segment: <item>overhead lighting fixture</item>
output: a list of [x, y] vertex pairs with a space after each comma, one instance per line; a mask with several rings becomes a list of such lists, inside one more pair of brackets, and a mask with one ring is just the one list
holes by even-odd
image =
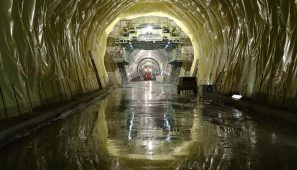
[[146, 33], [151, 33], [153, 31], [153, 27], [151, 26], [148, 26], [145, 28], [144, 29]]
[[236, 100], [240, 100], [243, 96], [242, 95], [234, 94], [233, 96], [232, 94], [232, 99]]

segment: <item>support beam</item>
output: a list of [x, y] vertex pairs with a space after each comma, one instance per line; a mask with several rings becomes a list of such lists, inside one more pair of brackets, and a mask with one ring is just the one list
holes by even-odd
[[98, 70], [95, 63], [94, 59], [93, 59], [91, 51], [89, 51], [89, 56], [91, 60], [92, 65], [94, 70], [95, 76], [96, 74], [96, 78], [98, 85], [99, 89], [102, 89], [102, 86], [99, 75]]

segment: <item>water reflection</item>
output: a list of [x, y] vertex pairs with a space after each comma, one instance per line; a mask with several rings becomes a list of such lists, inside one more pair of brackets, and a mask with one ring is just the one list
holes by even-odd
[[[159, 89], [154, 88], [150, 82], [147, 87], [149, 90], [145, 89], [145, 90], [133, 88], [129, 96], [121, 100], [125, 100], [126, 110], [122, 110], [122, 113], [117, 115], [116, 118], [113, 111], [115, 106], [113, 105], [107, 105], [106, 110], [106, 118], [108, 133], [108, 140], [110, 153], [114, 156], [138, 159], [161, 160], [159, 159], [169, 160], [174, 159], [173, 154], [177, 148], [186, 142], [191, 140], [190, 132], [194, 122], [193, 114], [183, 115], [184, 111], [179, 111], [176, 113], [176, 110], [172, 108], [172, 105], [168, 104], [167, 95], [164, 95], [164, 89], [162, 89], [162, 93], [159, 93]], [[178, 113], [180, 118], [175, 118]], [[185, 112], [192, 112], [192, 109]], [[138, 103], [145, 103], [142, 105]], [[154, 100], [150, 97], [153, 96]], [[120, 96], [115, 97], [119, 98]]]
[[254, 116], [253, 118], [240, 110], [224, 106], [198, 105], [195, 96], [177, 96], [170, 86], [147, 83], [145, 84], [133, 84], [128, 88], [114, 90], [111, 95], [103, 100], [97, 101], [91, 106], [79, 113], [65, 120], [60, 121], [14, 144], [0, 152], [0, 169], [103, 169], [235, 169], [296, 169], [295, 158], [297, 151], [295, 129], [284, 126], [268, 120], [263, 121]]

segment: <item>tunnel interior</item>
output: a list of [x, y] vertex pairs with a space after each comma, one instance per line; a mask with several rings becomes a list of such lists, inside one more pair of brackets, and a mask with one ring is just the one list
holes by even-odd
[[[197, 77], [199, 84], [215, 84], [219, 76], [223, 74], [223, 79], [219, 85], [221, 94], [230, 94], [237, 92], [253, 100], [283, 108], [296, 109], [297, 75], [296, 20], [297, 2], [292, 0], [288, 1], [280, 0], [266, 1], [262, 0], [248, 1], [231, 1], [205, 0], [201, 1], [193, 0], [189, 1], [183, 0], [178, 1], [170, 0], [125, 0], [121, 1], [113, 0], [100, 0], [68, 1], [58, 0], [52, 1], [38, 0], [9, 0], [2, 3], [0, 11], [1, 16], [0, 23], [1, 30], [0, 37], [0, 58], [1, 62], [0, 73], [1, 98], [2, 102], [0, 106], [1, 114], [1, 119], [15, 117], [36, 107], [70, 99], [77, 95], [83, 94], [109, 86], [112, 78], [117, 82], [122, 82], [125, 74], [129, 80], [129, 66], [105, 66], [105, 61], [109, 35], [120, 20], [126, 20], [149, 16], [165, 17], [174, 21], [188, 36], [193, 47], [194, 57], [188, 75]], [[114, 70], [112, 76], [107, 70]], [[176, 74], [180, 74], [181, 70], [176, 70]], [[150, 24], [149, 30], [155, 26]], [[120, 70], [127, 73], [122, 74]]]
[[[173, 69], [172, 65], [177, 62], [184, 63], [188, 65], [192, 64], [194, 56], [192, 44], [187, 34], [172, 20], [166, 17], [152, 16], [144, 16], [131, 19], [122, 19], [116, 23], [111, 32], [109, 33], [108, 38], [107, 50], [105, 55], [105, 66], [110, 67], [110, 65], [117, 65], [123, 68], [119, 70], [122, 74], [122, 81], [126, 81], [155, 80], [157, 76], [161, 76], [164, 80], [165, 76], [167, 81], [171, 78]], [[114, 70], [107, 70], [108, 75], [116, 76]], [[188, 72], [190, 72], [190, 67], [188, 67]], [[114, 82], [111, 84], [115, 84], [118, 82]], [[124, 80], [123, 77], [128, 77]], [[107, 61], [114, 61], [112, 62], [106, 62]]]
[[137, 71], [140, 77], [145, 80], [151, 80], [156, 79], [156, 76], [159, 75], [160, 75], [160, 68], [158, 63], [154, 60], [150, 58], [146, 58], [139, 63], [137, 67], [138, 68]]

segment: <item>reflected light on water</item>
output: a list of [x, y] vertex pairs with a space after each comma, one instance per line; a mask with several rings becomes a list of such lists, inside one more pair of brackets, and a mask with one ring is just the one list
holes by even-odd
[[149, 141], [147, 146], [149, 150], [152, 150], [153, 148], [153, 142], [151, 141]]
[[[274, 124], [280, 125], [275, 122], [272, 127], [258, 123], [247, 117], [246, 113], [234, 108], [209, 105], [184, 107], [193, 99], [180, 97], [176, 99], [171, 95], [159, 95], [163, 90], [168, 91], [165, 87], [160, 88], [152, 83], [146, 82], [130, 89], [115, 91], [105, 99], [66, 120], [44, 129], [9, 148], [0, 155], [0, 169], [57, 169], [53, 164], [59, 165], [58, 169], [68, 170], [87, 169], [93, 170], [98, 169], [287, 169], [297, 169], [292, 166], [286, 166], [295, 161], [297, 151], [295, 129], [290, 129], [284, 133], [281, 128], [275, 128]], [[5, 162], [13, 162], [17, 164], [8, 164]], [[148, 99], [150, 93], [153, 100]], [[293, 134], [286, 138], [287, 133]], [[150, 88], [151, 92], [147, 93]]]
[[135, 117], [135, 112], [132, 112], [131, 116], [131, 120], [128, 122], [130, 122], [128, 135], [128, 139], [131, 140], [132, 138], [132, 131], [134, 123]]
[[242, 112], [236, 109], [233, 109], [232, 112], [233, 112], [233, 116], [238, 119], [242, 118]]

